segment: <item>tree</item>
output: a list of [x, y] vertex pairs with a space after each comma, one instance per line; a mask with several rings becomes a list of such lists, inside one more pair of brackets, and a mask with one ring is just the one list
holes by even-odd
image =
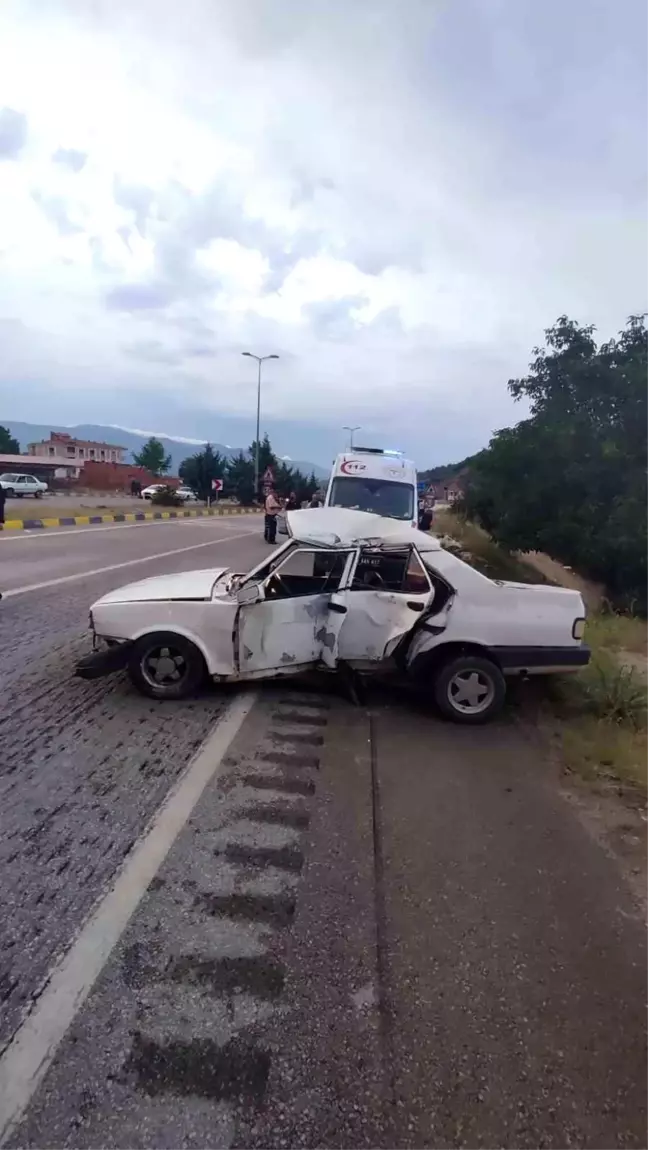
[[206, 501], [212, 496], [212, 479], [224, 479], [226, 472], [227, 460], [208, 443], [203, 450], [184, 460], [179, 469], [180, 478], [192, 489], [199, 498]]
[[5, 454], [20, 454], [20, 445], [17, 439], [11, 435], [9, 429], [3, 426], [0, 426], [0, 453]]
[[244, 505], [251, 505], [254, 501], [254, 464], [242, 451], [236, 456], [230, 459], [227, 465], [226, 482], [226, 493], [233, 495]]
[[143, 446], [141, 451], [137, 453], [133, 452], [133, 458], [136, 465], [144, 468], [157, 477], [167, 473], [171, 469], [172, 455], [165, 455], [163, 443], [155, 437], [151, 437]]
[[[259, 449], [259, 471], [261, 479], [268, 466], [274, 471], [277, 466], [277, 458], [271, 447], [268, 434], [266, 432], [263, 438], [260, 442]], [[256, 448], [256, 440], [254, 440], [250, 446], [248, 452], [250, 459], [254, 464]]]
[[614, 604], [646, 610], [647, 550], [646, 481], [647, 448], [646, 444], [648, 337], [643, 317], [632, 315], [620, 336], [597, 348], [592, 327], [581, 327], [563, 315], [546, 333], [547, 348], [535, 348], [528, 376], [508, 381], [512, 396], [530, 400], [531, 416], [512, 429], [499, 430], [487, 448], [472, 460], [464, 504], [466, 513], [476, 519], [504, 545], [519, 550], [539, 549], [604, 584]]
[[283, 498], [287, 497], [296, 487], [296, 478], [297, 474], [285, 461], [280, 460], [275, 469], [275, 491]]

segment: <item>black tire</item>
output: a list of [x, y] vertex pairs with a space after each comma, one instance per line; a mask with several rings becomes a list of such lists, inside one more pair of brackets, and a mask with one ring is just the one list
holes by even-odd
[[5, 498], [12, 498], [16, 495], [13, 488], [5, 488]]
[[[154, 632], [141, 638], [135, 643], [129, 659], [128, 672], [133, 685], [143, 694], [151, 698], [175, 700], [187, 698], [196, 692], [205, 678], [206, 668], [202, 654], [195, 645], [183, 636], [169, 632]], [[160, 666], [156, 665], [156, 660], [160, 660]], [[156, 675], [161, 675], [157, 682]]]
[[35, 498], [38, 499], [42, 498], [42, 494], [44, 494], [40, 491], [38, 491], [34, 493]]
[[442, 713], [454, 722], [466, 725], [474, 725], [487, 722], [501, 710], [506, 698], [506, 683], [503, 673], [497, 665], [486, 657], [475, 654], [466, 654], [449, 659], [439, 667], [435, 676], [433, 686], [435, 700]]

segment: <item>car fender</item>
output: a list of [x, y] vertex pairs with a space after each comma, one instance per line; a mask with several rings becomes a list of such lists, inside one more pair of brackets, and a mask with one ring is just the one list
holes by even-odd
[[211, 674], [213, 660], [205, 643], [195, 632], [184, 626], [165, 621], [153, 626], [147, 625], [131, 635], [132, 642], [136, 642], [147, 635], [164, 632], [180, 635], [188, 640], [199, 649], [204, 658], [207, 669]]
[[451, 656], [458, 656], [462, 654], [477, 653], [498, 665], [498, 661], [491, 648], [480, 639], [467, 636], [447, 635], [442, 626], [437, 629], [430, 626], [427, 631], [419, 630], [408, 650], [406, 660], [406, 670], [409, 677], [416, 678], [426, 676], [441, 662]]

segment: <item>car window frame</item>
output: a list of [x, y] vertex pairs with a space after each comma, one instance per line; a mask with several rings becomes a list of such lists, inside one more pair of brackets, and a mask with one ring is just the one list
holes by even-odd
[[[410, 596], [420, 594], [430, 595], [434, 589], [430, 576], [419, 550], [414, 544], [407, 544], [390, 547], [383, 547], [373, 548], [365, 546], [357, 548], [357, 557], [352, 569], [349, 574], [348, 583], [345, 589], [354, 593], [372, 591], [381, 594]], [[427, 592], [419, 591], [395, 590], [389, 587], [353, 586], [355, 576], [363, 551], [376, 553], [387, 556], [391, 553], [409, 552], [406, 568], [406, 572], [412, 555], [416, 556], [427, 583]]]
[[[347, 588], [350, 570], [356, 561], [359, 548], [351, 546], [334, 548], [317, 546], [309, 544], [298, 544], [288, 549], [288, 554], [281, 557], [281, 562], [276, 564], [264, 579], [258, 582], [263, 594], [263, 602], [277, 602], [292, 599], [299, 599], [314, 595], [328, 594], [332, 595]], [[320, 590], [306, 592], [303, 596], [297, 594], [283, 596], [279, 599], [267, 600], [266, 595], [266, 585], [294, 555], [299, 552], [327, 555], [334, 555], [345, 554], [347, 558], [337, 586], [333, 587], [326, 587]]]

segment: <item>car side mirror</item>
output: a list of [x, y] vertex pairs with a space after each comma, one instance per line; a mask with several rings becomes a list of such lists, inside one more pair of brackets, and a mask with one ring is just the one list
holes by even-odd
[[254, 582], [243, 585], [237, 593], [237, 598], [239, 605], [252, 605], [262, 600], [262, 589], [260, 584]]

